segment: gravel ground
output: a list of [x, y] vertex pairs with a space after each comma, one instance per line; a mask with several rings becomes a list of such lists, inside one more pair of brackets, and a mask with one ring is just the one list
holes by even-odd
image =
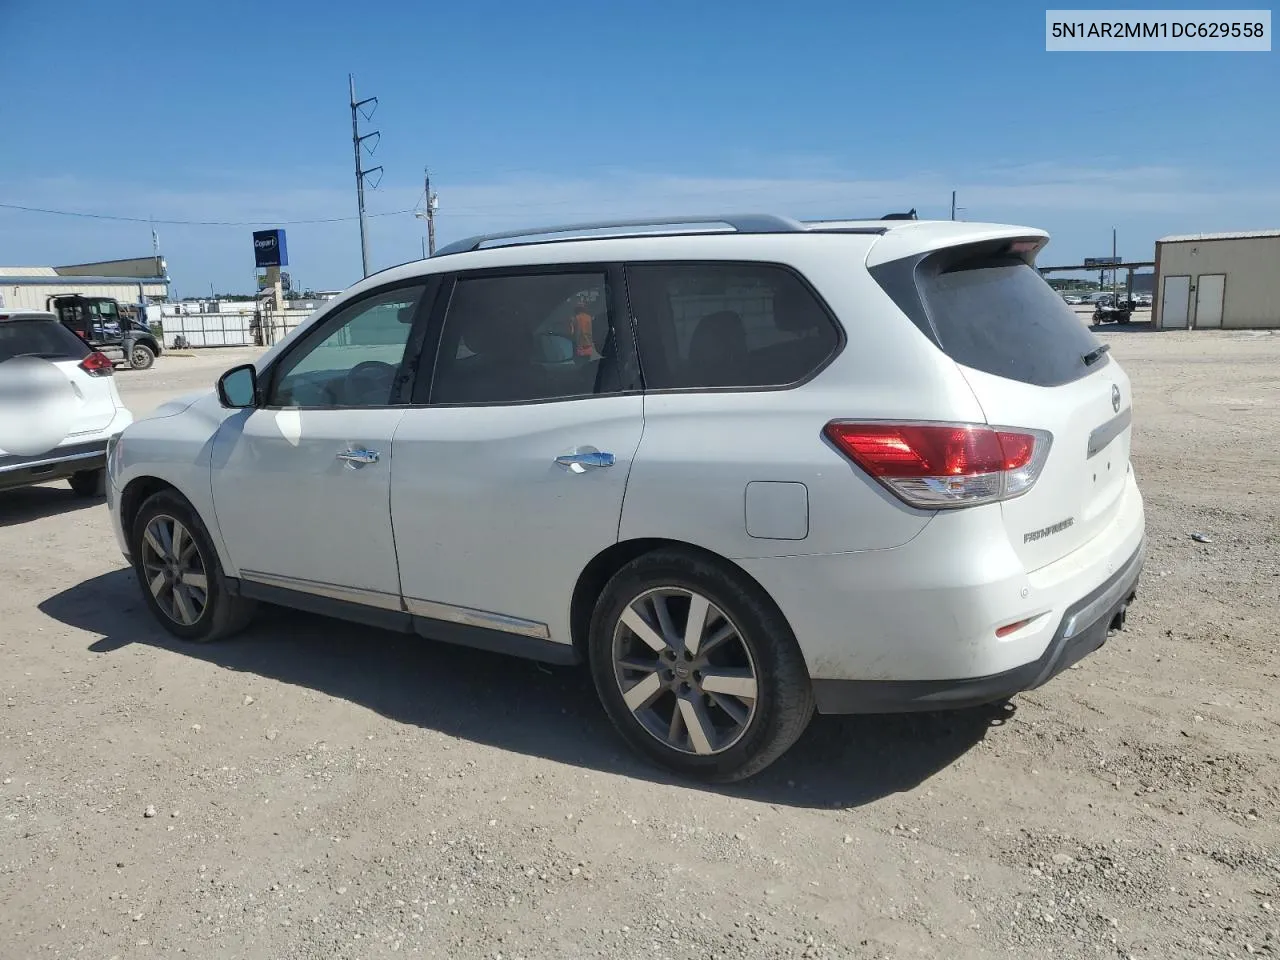
[[[759, 778], [727, 790], [675, 783], [627, 754], [611, 731], [582, 674], [282, 612], [265, 616], [246, 637], [209, 647], [178, 645], [153, 626], [110, 534], [105, 505], [77, 502], [62, 484], [0, 496], [0, 955], [7, 957], [173, 958], [588, 957], [1215, 957], [1280, 956], [1280, 718], [1276, 621], [1280, 608], [1280, 335], [1109, 330], [1104, 335], [1136, 384], [1135, 468], [1147, 499], [1151, 553], [1127, 631], [1053, 683], [997, 709], [897, 718], [818, 718], [797, 747]], [[153, 371], [118, 373], [125, 400], [141, 414], [170, 394], [204, 386], [246, 352], [160, 358]]]

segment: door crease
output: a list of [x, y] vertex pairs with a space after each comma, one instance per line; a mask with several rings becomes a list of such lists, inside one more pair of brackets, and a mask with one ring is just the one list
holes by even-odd
[[621, 541], [621, 527], [626, 508], [626, 498], [631, 474], [643, 444], [646, 423], [645, 416], [645, 406], [647, 399], [642, 393], [641, 400], [641, 428], [639, 437], [629, 460], [626, 476], [623, 483], [622, 495], [615, 528], [615, 544]]
[[391, 542], [396, 572], [396, 584], [402, 611], [409, 612], [404, 588], [402, 568], [400, 560], [393, 509], [393, 491], [396, 479], [396, 458], [395, 454], [396, 438], [405, 420], [408, 409], [402, 411], [394, 429], [391, 433], [389, 444], [390, 450], [387, 489], [387, 514], [391, 535]]

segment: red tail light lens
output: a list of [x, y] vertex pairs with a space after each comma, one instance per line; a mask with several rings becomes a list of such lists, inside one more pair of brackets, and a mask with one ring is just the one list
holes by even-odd
[[111, 376], [114, 371], [114, 363], [102, 352], [95, 351], [84, 358], [79, 365], [81, 369], [90, 375], [96, 377]]
[[996, 501], [1024, 493], [1034, 484], [1047, 457], [1051, 436], [1043, 431], [1005, 429], [973, 424], [861, 423], [834, 421], [826, 425], [824, 434], [844, 454], [906, 503], [924, 509], [968, 506]]

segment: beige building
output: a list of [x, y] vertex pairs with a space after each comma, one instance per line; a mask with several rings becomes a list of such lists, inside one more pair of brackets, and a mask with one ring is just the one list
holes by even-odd
[[1156, 285], [1153, 315], [1156, 327], [1163, 329], [1280, 328], [1280, 230], [1171, 236], [1157, 240], [1155, 260]]
[[52, 267], [48, 266], [0, 267], [0, 309], [45, 310], [48, 297], [67, 294], [113, 298], [123, 304], [134, 304], [144, 297], [151, 302], [167, 301], [169, 290], [167, 265], [161, 256]]

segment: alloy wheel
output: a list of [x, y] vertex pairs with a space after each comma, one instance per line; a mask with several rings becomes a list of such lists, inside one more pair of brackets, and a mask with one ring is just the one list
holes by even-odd
[[614, 674], [625, 703], [637, 721], [650, 735], [670, 748], [686, 754], [711, 755], [727, 750], [742, 738], [756, 714], [759, 684], [756, 664], [740, 630], [726, 614], [702, 594], [680, 587], [661, 587], [644, 592], [628, 604], [615, 627], [613, 642]]
[[147, 586], [161, 611], [178, 625], [191, 626], [199, 622], [208, 606], [208, 576], [198, 545], [188, 529], [176, 518], [166, 515], [157, 515], [148, 522], [143, 537], [141, 562]]

